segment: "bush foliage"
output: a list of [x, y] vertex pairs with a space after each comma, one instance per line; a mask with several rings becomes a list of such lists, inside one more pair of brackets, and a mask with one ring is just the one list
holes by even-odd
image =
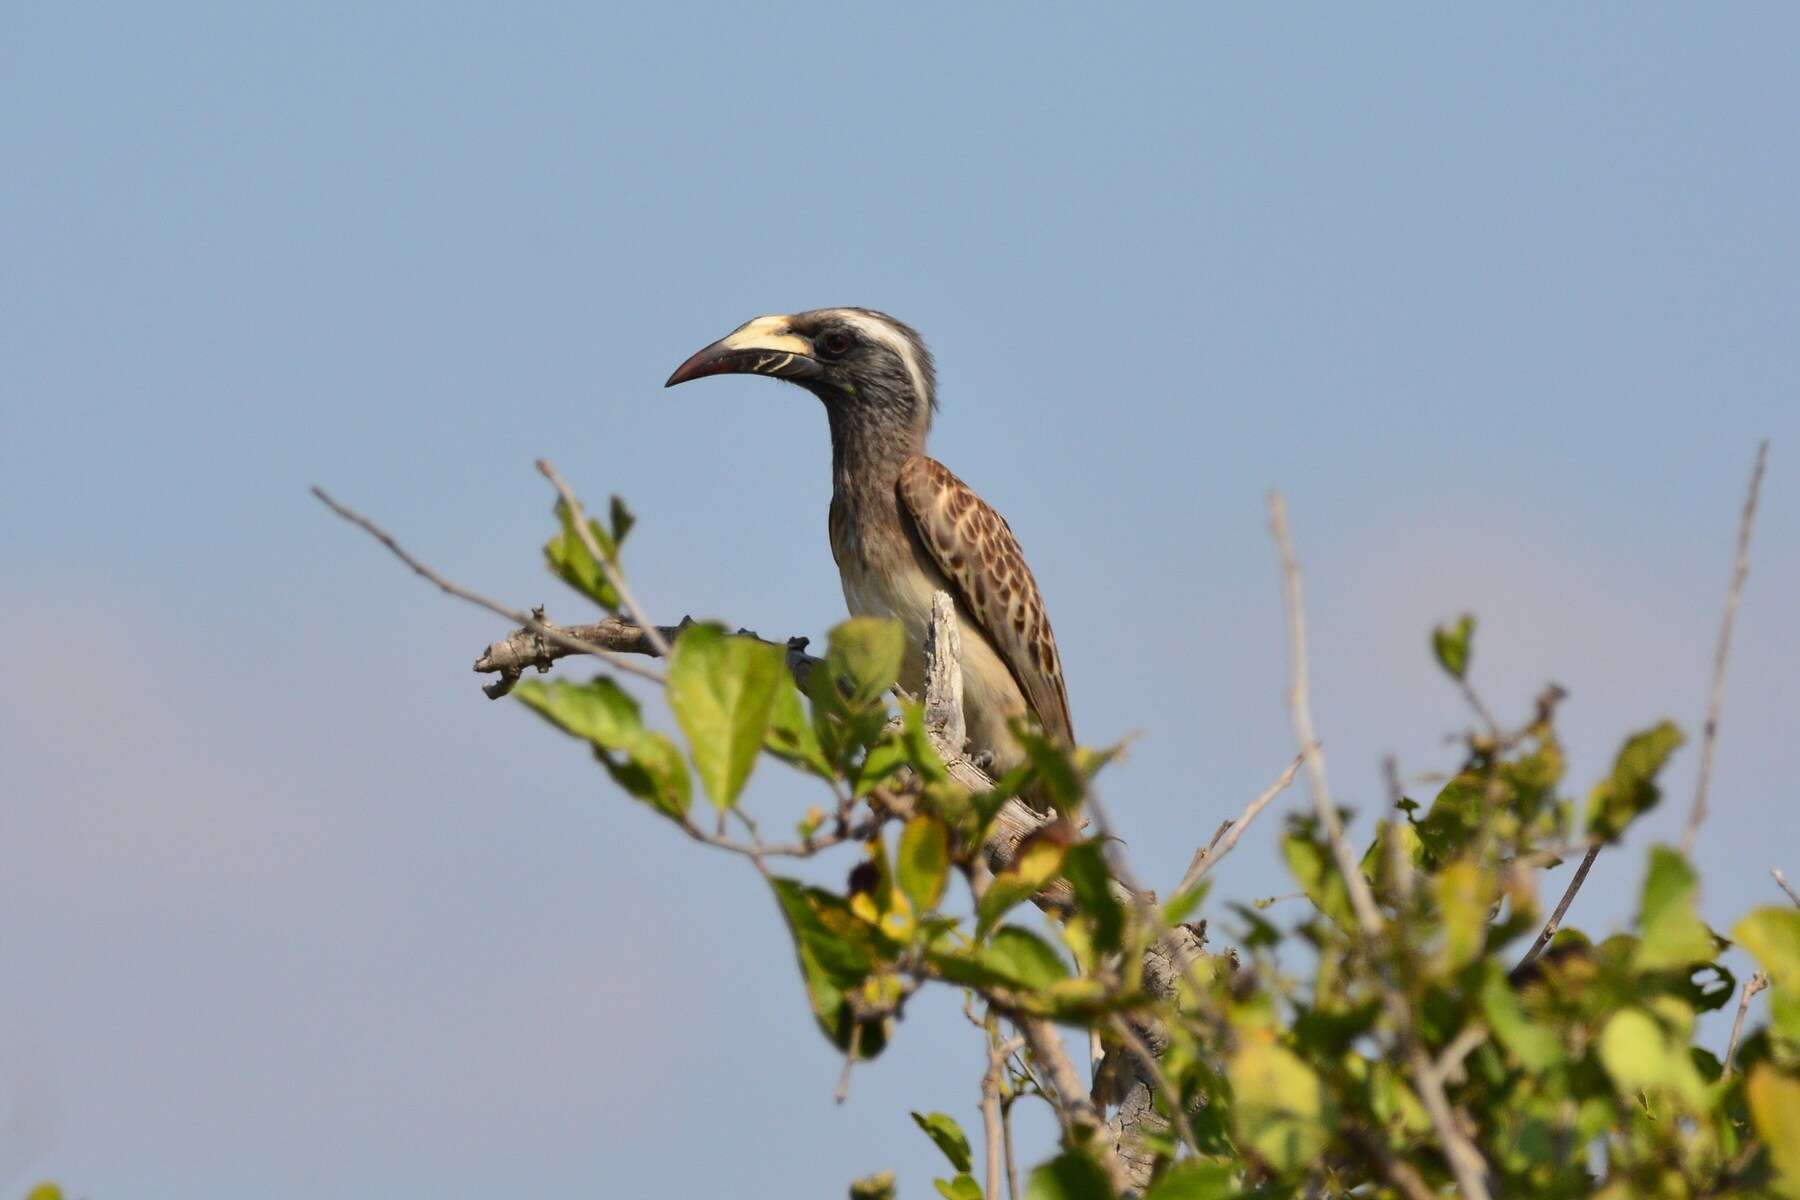
[[[667, 668], [666, 699], [687, 745], [649, 730], [635, 701], [609, 677], [520, 685], [519, 700], [591, 749], [619, 787], [694, 838], [755, 857], [792, 939], [805, 996], [822, 1035], [852, 1059], [883, 1053], [906, 1001], [923, 986], [962, 990], [990, 1033], [1000, 1109], [1039, 1098], [1055, 1108], [1066, 1135], [1057, 1157], [1030, 1170], [1023, 1190], [1034, 1199], [1109, 1197], [1142, 1184], [1119, 1167], [1112, 1126], [1076, 1119], [1085, 1098], [1060, 1094], [1039, 1046], [1007, 1034], [1041, 1020], [1099, 1033], [1114, 1053], [1130, 1029], [1156, 1031], [1156, 1105], [1166, 1119], [1135, 1134], [1151, 1155], [1146, 1196], [1159, 1200], [1244, 1196], [1436, 1196], [1473, 1181], [1491, 1196], [1800, 1196], [1800, 911], [1772, 906], [1748, 914], [1728, 932], [1766, 971], [1771, 1021], [1736, 1042], [1730, 1064], [1694, 1042], [1697, 1016], [1732, 1003], [1740, 987], [1718, 958], [1730, 942], [1697, 915], [1695, 871], [1673, 847], [1648, 851], [1634, 931], [1596, 942], [1572, 927], [1547, 934], [1541, 870], [1614, 844], [1662, 798], [1657, 778], [1684, 738], [1669, 722], [1625, 736], [1611, 770], [1578, 802], [1566, 792], [1553, 688], [1521, 729], [1471, 732], [1458, 770], [1431, 796], [1399, 794], [1355, 862], [1371, 911], [1362, 914], [1320, 811], [1291, 816], [1279, 834], [1285, 862], [1309, 903], [1287, 918], [1195, 888], [1159, 901], [1118, 886], [1127, 876], [1097, 832], [1090, 801], [1110, 753], [1057, 746], [1025, 730], [1031, 761], [983, 791], [953, 781], [927, 733], [920, 700], [894, 695], [904, 645], [892, 622], [855, 618], [831, 630], [826, 654], [799, 686], [781, 647], [700, 624], [682, 630]], [[813, 780], [820, 799], [787, 844], [765, 843], [739, 797], [762, 757], [777, 758]], [[1025, 790], [1052, 798], [1059, 816], [993, 873], [982, 850], [1001, 804]], [[946, 1161], [935, 1190], [957, 1200], [985, 1195], [968, 1136], [947, 1114], [913, 1114]], [[1145, 956], [1204, 913], [1228, 950], [1188, 956], [1173, 995], [1145, 986]], [[620, 593], [577, 536], [566, 507], [547, 556], [562, 579], [613, 612]], [[1434, 632], [1430, 645], [1445, 673], [1466, 689], [1475, 623], [1467, 618]], [[841, 888], [805, 884], [772, 864], [838, 850], [850, 858]], [[590, 526], [612, 568], [630, 519], [615, 501], [610, 526]], [[1028, 925], [1021, 908], [1061, 879], [1065, 900]], [[856, 1182], [852, 1196], [892, 1196], [896, 1184], [885, 1173]]]

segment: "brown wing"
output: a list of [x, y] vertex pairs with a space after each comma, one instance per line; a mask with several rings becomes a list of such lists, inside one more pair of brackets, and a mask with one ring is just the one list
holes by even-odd
[[903, 516], [910, 515], [921, 544], [956, 589], [964, 606], [1002, 657], [1047, 733], [1072, 744], [1073, 734], [1059, 652], [1037, 586], [1008, 524], [951, 471], [929, 457], [911, 456], [902, 467], [897, 484]]

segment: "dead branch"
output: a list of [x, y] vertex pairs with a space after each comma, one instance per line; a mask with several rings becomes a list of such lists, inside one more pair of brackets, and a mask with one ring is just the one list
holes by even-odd
[[1707, 810], [1719, 720], [1724, 696], [1725, 679], [1736, 615], [1749, 570], [1749, 553], [1762, 481], [1765, 472], [1769, 443], [1765, 438], [1759, 445], [1739, 523], [1733, 568], [1715, 651], [1712, 685], [1703, 730], [1700, 766], [1694, 799], [1681, 844], [1682, 853], [1690, 855]]
[[1723, 1064], [1723, 1075], [1728, 1076], [1733, 1072], [1735, 1054], [1739, 1044], [1749, 1005], [1754, 995], [1767, 987], [1770, 981], [1767, 973], [1755, 972], [1745, 983], [1742, 989], [1740, 1001], [1732, 1027]]
[[445, 579], [401, 547], [393, 536], [361, 514], [339, 503], [321, 488], [314, 485], [311, 493], [337, 515], [367, 532], [416, 573], [446, 593], [513, 621], [532, 634], [561, 648], [563, 653], [584, 653], [603, 658], [616, 668], [660, 684], [664, 681], [659, 673], [620, 657], [602, 646], [587, 642], [545, 624], [535, 616], [511, 608]]
[[1770, 872], [1775, 881], [1796, 907], [1800, 907], [1800, 896], [1788, 882], [1783, 872], [1778, 868], [1772, 868]]
[[1248, 804], [1235, 820], [1223, 823], [1206, 846], [1197, 851], [1173, 894], [1180, 895], [1195, 887], [1211, 868], [1234, 848], [1249, 825], [1262, 810], [1293, 782], [1305, 758], [1304, 753], [1297, 756], [1275, 781]]
[[[1366, 947], [1372, 953], [1379, 944], [1385, 927], [1371, 889], [1349, 847], [1330, 794], [1322, 750], [1313, 724], [1309, 694], [1307, 636], [1300, 568], [1287, 525], [1285, 503], [1279, 492], [1269, 493], [1271, 529], [1282, 562], [1290, 658], [1288, 701], [1295, 734], [1307, 767], [1314, 805], [1344, 882]], [[1477, 1147], [1462, 1133], [1432, 1063], [1417, 1036], [1409, 1004], [1397, 988], [1385, 988], [1386, 1004], [1408, 1058], [1415, 1085], [1465, 1200], [1487, 1200], [1486, 1165]]]
[[1509, 974], [1515, 982], [1537, 959], [1556, 933], [1575, 895], [1580, 890], [1603, 844], [1596, 842], [1588, 847], [1569, 884], [1542, 930], [1526, 954]]
[[669, 657], [672, 639], [665, 638], [638, 603], [611, 559], [598, 544], [581, 503], [548, 459], [537, 459], [535, 466], [551, 483], [567, 507], [577, 534], [585, 549], [594, 560], [625, 608], [644, 631], [656, 655]]

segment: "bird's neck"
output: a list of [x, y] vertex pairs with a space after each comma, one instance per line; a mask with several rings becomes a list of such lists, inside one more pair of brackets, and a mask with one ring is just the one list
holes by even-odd
[[905, 460], [924, 451], [925, 431], [887, 420], [871, 420], [865, 415], [846, 412], [838, 407], [828, 405], [833, 455], [833, 488], [835, 498], [858, 507], [870, 499], [881, 498], [893, 502], [895, 484]]

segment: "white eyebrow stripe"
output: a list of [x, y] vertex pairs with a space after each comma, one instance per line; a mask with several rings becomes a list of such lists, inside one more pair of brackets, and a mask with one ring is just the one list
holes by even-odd
[[839, 314], [844, 320], [870, 338], [886, 346], [899, 356], [910, 378], [916, 395], [921, 402], [929, 402], [931, 398], [911, 341], [886, 322], [862, 313], [844, 311]]

